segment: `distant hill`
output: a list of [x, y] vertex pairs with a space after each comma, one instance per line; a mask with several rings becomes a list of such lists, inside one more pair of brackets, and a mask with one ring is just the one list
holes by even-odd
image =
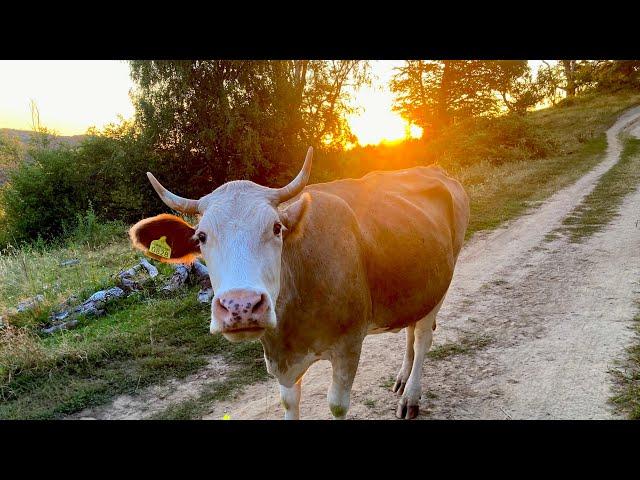
[[[24, 161], [29, 161], [30, 157], [26, 151], [26, 150], [30, 145], [34, 132], [29, 131], [5, 128], [0, 128], [0, 140], [5, 139], [13, 139], [18, 141], [24, 148]], [[64, 136], [56, 135], [51, 138], [51, 146], [53, 147], [64, 144], [72, 146], [78, 145], [87, 135]], [[6, 182], [7, 178], [6, 165], [4, 165], [0, 157], [0, 185]]]
[[[27, 147], [34, 133], [33, 131], [29, 131], [5, 128], [0, 128], [0, 137], [4, 136], [8, 136], [16, 138]], [[56, 144], [66, 143], [72, 145], [77, 145], [88, 135], [61, 136], [59, 135], [53, 137], [53, 143]]]

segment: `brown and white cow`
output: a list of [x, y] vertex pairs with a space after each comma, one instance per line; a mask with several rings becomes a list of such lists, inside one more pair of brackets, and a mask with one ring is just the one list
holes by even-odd
[[331, 361], [333, 374], [328, 396], [329, 408], [336, 419], [345, 417], [365, 335], [406, 329], [407, 347], [394, 389], [400, 396], [397, 411], [398, 418], [414, 418], [418, 415], [423, 359], [431, 345], [436, 316], [449, 287], [468, 223], [470, 200], [460, 184], [437, 167], [416, 167], [398, 171], [372, 172], [359, 179], [348, 179], [306, 186], [311, 169], [313, 149], [309, 148], [302, 170], [290, 184], [277, 190], [246, 181], [230, 181], [198, 200], [182, 198], [166, 190], [151, 173], [147, 174], [158, 195], [171, 209], [201, 216], [198, 226], [192, 227], [178, 217], [165, 214], [141, 221], [129, 230], [133, 244], [147, 253], [151, 241], [164, 235], [172, 251], [170, 259], [162, 261], [187, 262], [200, 255], [205, 258], [215, 295], [212, 301], [210, 331], [233, 341], [261, 339], [268, 372], [278, 379], [286, 419], [298, 419], [302, 377], [311, 364], [322, 358]]

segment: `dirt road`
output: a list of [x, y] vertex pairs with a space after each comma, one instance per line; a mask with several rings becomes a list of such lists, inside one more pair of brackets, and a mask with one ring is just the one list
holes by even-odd
[[[561, 237], [551, 241], [545, 239], [593, 188], [602, 174], [618, 161], [622, 148], [617, 136], [623, 130], [640, 137], [640, 106], [626, 112], [607, 132], [608, 148], [604, 161], [574, 184], [557, 193], [527, 214], [497, 230], [474, 236], [462, 250], [449, 293], [438, 316], [433, 348], [467, 339], [472, 344], [480, 337], [489, 343], [465, 353], [426, 359], [419, 419], [593, 419], [616, 418], [607, 403], [610, 393], [611, 378], [608, 371], [632, 338], [630, 327], [634, 313], [633, 297], [640, 289], [640, 190], [626, 198], [616, 219], [603, 231], [576, 245]], [[403, 333], [368, 336], [365, 341], [347, 418], [366, 419], [394, 419], [397, 398], [390, 390], [390, 384], [401, 364], [405, 341]], [[236, 399], [213, 405], [205, 418], [220, 419], [227, 411], [233, 419], [282, 419], [277, 382], [270, 380], [247, 388]], [[326, 399], [331, 374], [329, 362], [319, 362], [312, 366], [304, 377], [302, 385], [301, 418], [306, 419], [331, 419]], [[99, 418], [115, 418], [106, 407], [86, 414]], [[115, 417], [132, 416], [122, 410]]]

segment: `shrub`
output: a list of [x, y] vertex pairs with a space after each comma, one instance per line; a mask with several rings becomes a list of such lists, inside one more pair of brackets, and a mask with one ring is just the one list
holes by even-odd
[[9, 173], [9, 180], [0, 193], [0, 203], [3, 214], [5, 242], [11, 241], [15, 243], [40, 237], [48, 241], [63, 233], [62, 225], [72, 223], [76, 212], [86, 208], [83, 200], [86, 195], [86, 189], [82, 188], [82, 180], [73, 160], [74, 156], [73, 151], [64, 145], [53, 149], [36, 149], [31, 152], [34, 161], [23, 163]]
[[102, 235], [114, 236], [107, 231], [118, 231], [122, 224], [110, 224], [105, 222], [133, 222], [144, 216], [162, 209], [162, 204], [147, 180], [145, 172], [152, 169], [162, 177], [161, 165], [153, 164], [154, 157], [130, 124], [124, 122], [117, 126], [110, 126], [100, 133], [90, 129], [88, 136], [78, 146], [55, 145], [32, 147], [29, 152], [32, 161], [24, 162], [10, 171], [8, 181], [0, 189], [0, 248], [27, 241], [31, 242], [41, 238], [40, 242], [49, 243], [65, 234], [69, 234], [75, 239], [97, 245]]
[[76, 219], [75, 224], [71, 229], [65, 224], [63, 228], [64, 232], [64, 237], [68, 246], [77, 245], [86, 245], [92, 248], [98, 247], [107, 244], [116, 238], [124, 237], [126, 233], [126, 225], [122, 222], [117, 220], [113, 221], [101, 222], [97, 217], [93, 209], [92, 202], [89, 200], [89, 206], [84, 214], [76, 213]]

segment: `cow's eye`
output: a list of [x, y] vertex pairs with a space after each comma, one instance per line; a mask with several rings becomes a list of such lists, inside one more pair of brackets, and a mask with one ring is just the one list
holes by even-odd
[[282, 227], [282, 225], [280, 222], [276, 222], [275, 224], [274, 222], [273, 231], [275, 236], [276, 236], [280, 235]]
[[207, 236], [206, 237], [206, 233], [202, 232], [199, 232], [197, 235], [197, 237], [199, 241], [201, 244], [205, 244]]

